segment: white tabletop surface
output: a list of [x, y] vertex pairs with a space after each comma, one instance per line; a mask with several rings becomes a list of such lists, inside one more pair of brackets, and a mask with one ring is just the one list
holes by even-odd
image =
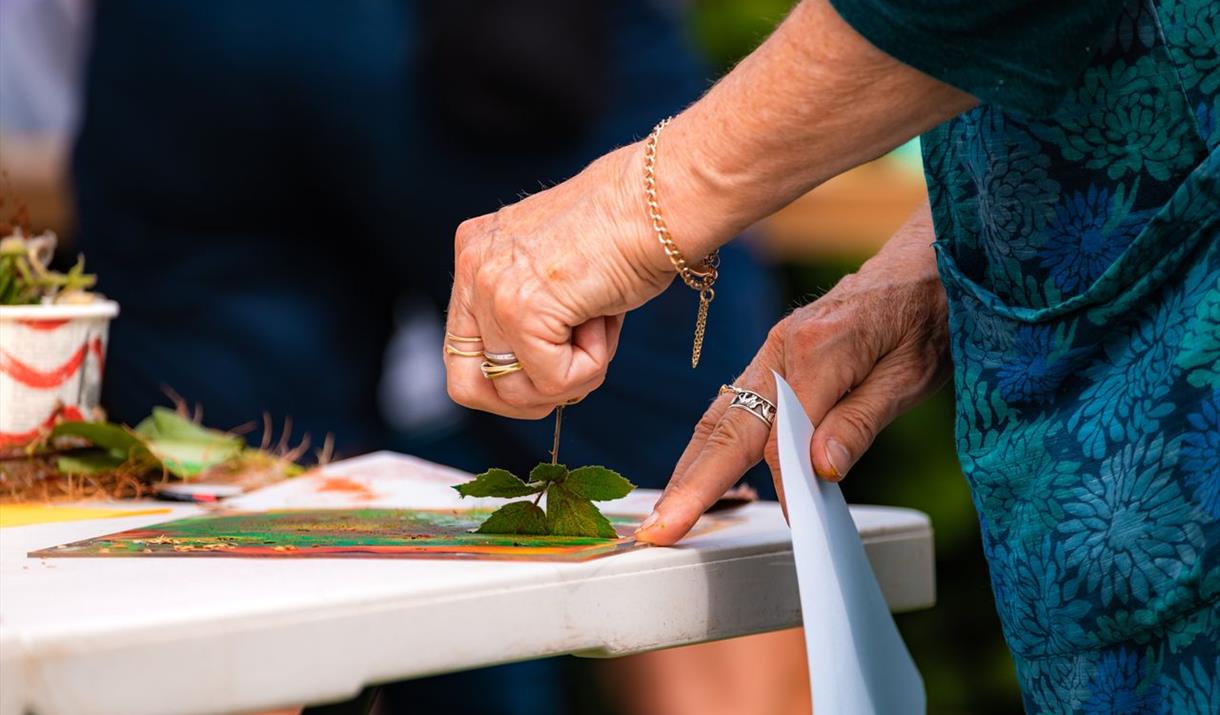
[[[363, 685], [559, 654], [614, 656], [795, 626], [801, 618], [788, 530], [777, 503], [759, 502], [731, 512], [736, 524], [691, 538], [674, 548], [647, 548], [581, 563], [383, 559], [105, 558], [29, 558], [29, 551], [200, 513], [199, 506], [174, 506], [169, 514], [0, 528], [0, 715], [165, 715], [245, 712], [261, 708], [333, 701], [354, 695]], [[228, 502], [237, 509], [381, 506], [444, 507], [457, 504], [450, 486], [468, 476], [403, 455], [379, 453], [330, 465], [319, 475], [298, 478]], [[889, 605], [895, 612], [928, 607], [934, 602], [932, 538], [928, 517], [917, 511], [884, 507], [852, 507], [852, 514]], [[646, 514], [658, 494], [640, 490], [605, 509], [613, 513]], [[343, 476], [369, 488], [363, 495], [318, 490], [318, 479]]]

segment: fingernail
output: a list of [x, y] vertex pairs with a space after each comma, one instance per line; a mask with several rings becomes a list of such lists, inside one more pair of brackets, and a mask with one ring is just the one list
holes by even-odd
[[658, 512], [654, 511], [640, 524], [640, 526], [633, 532], [637, 534], [650, 528], [659, 522], [660, 516]]
[[834, 472], [834, 478], [838, 480], [844, 477], [852, 465], [852, 456], [845, 446], [833, 439], [829, 439], [826, 444], [826, 456]]

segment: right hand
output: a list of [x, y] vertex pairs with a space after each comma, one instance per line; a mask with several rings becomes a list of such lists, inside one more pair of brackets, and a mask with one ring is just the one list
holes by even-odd
[[[926, 206], [916, 213], [859, 272], [843, 279], [822, 298], [797, 310], [774, 327], [753, 361], [734, 384], [775, 401], [774, 371], [787, 379], [816, 428], [810, 447], [812, 464], [820, 478], [841, 480], [888, 422], [941, 387], [950, 373], [946, 296], [936, 271], [930, 214]], [[732, 394], [721, 394], [703, 416], [655, 510], [636, 533], [637, 539], [660, 545], [672, 544], [686, 534], [703, 512], [765, 456], [782, 502], [775, 430], [742, 409], [728, 409]]]
[[624, 314], [660, 293], [675, 275], [655, 237], [645, 211], [642, 183], [642, 147], [634, 144], [601, 157], [574, 178], [490, 214], [466, 221], [458, 228], [455, 241], [455, 272], [446, 330], [455, 335], [482, 338], [482, 344], [454, 345], [467, 350], [515, 354], [523, 371], [490, 380], [481, 375], [479, 358], [446, 354], [449, 396], [462, 405], [517, 418], [542, 418], [557, 405], [582, 398], [601, 384], [616, 349]]

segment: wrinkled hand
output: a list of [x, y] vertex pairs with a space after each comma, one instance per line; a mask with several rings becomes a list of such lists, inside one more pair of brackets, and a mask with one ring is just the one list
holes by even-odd
[[[793, 312], [770, 331], [767, 341], [734, 385], [776, 400], [772, 369], [787, 379], [816, 427], [810, 447], [813, 466], [819, 477], [840, 480], [872, 442], [879, 431], [901, 413], [941, 387], [949, 372], [946, 298], [935, 268], [931, 219], [926, 205], [905, 224], [876, 256], [818, 300]], [[656, 509], [635, 535], [642, 540], [666, 546], [682, 538], [705, 510], [762, 458], [766, 458], [782, 501], [775, 430], [742, 409], [728, 409], [732, 394], [720, 394], [699, 422]]]
[[446, 329], [453, 335], [482, 338], [482, 343], [451, 343], [455, 347], [471, 352], [513, 353], [524, 370], [489, 381], [481, 374], [480, 357], [446, 354], [447, 385], [450, 396], [461, 405], [519, 418], [542, 418], [560, 403], [580, 399], [600, 385], [616, 349], [624, 314], [662, 292], [674, 275], [653, 234], [643, 204], [640, 146], [628, 146], [598, 159], [576, 177], [493, 213], [464, 222], [458, 229], [455, 242], [455, 273]]

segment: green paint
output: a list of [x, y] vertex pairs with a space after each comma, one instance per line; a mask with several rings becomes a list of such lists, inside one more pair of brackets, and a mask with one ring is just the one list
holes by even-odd
[[613, 517], [611, 521], [619, 538], [484, 534], [473, 532], [491, 512], [484, 510], [361, 509], [282, 510], [253, 513], [215, 514], [191, 517], [34, 552], [31, 556], [195, 556], [268, 557], [311, 556], [460, 557], [464, 558], [580, 561], [636, 548], [635, 542], [627, 537], [638, 522], [638, 517]]

